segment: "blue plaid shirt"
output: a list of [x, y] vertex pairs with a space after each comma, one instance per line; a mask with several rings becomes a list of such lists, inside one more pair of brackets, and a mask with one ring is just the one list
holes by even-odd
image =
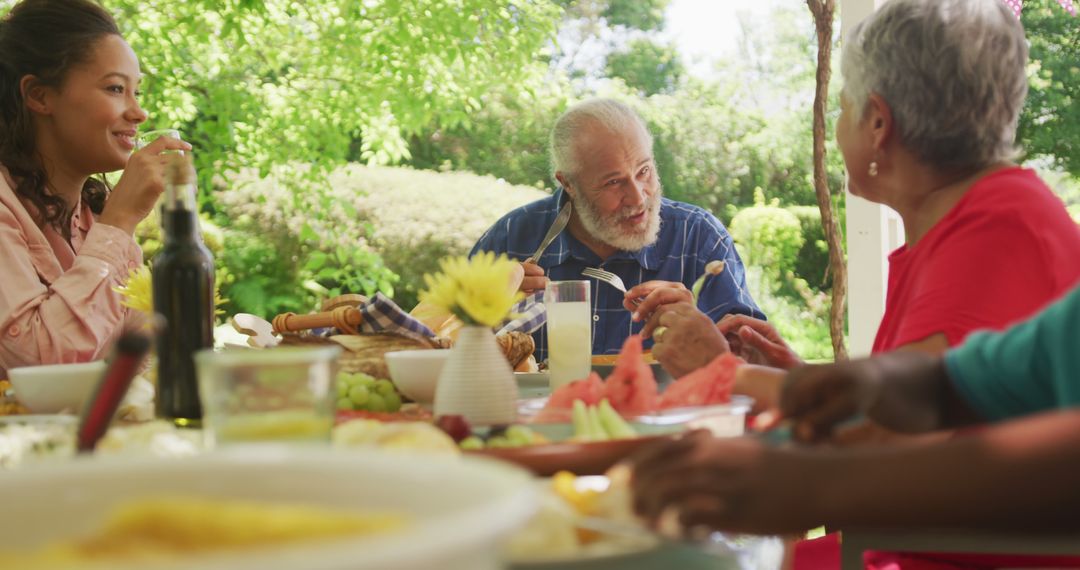
[[[706, 280], [699, 297], [698, 307], [715, 321], [732, 312], [765, 318], [747, 290], [744, 267], [730, 236], [719, 219], [699, 207], [662, 198], [660, 232], [657, 242], [636, 252], [619, 251], [604, 261], [566, 230], [555, 239], [540, 258], [539, 263], [551, 280], [587, 280], [591, 282], [591, 300], [593, 308], [592, 354], [616, 354], [627, 337], [640, 331], [645, 322], [632, 322], [631, 313], [623, 307], [623, 294], [612, 286], [581, 275], [585, 267], [597, 267], [619, 275], [628, 288], [646, 281], [659, 280], [682, 283], [689, 289], [710, 261], [721, 259], [727, 263], [724, 272]], [[557, 214], [563, 195], [561, 189], [551, 196], [515, 209], [498, 220], [478, 241], [469, 256], [484, 250], [505, 253], [511, 258], [523, 260], [532, 255]], [[537, 361], [546, 359], [546, 326], [533, 333], [537, 348]], [[651, 339], [644, 345], [651, 348]]]

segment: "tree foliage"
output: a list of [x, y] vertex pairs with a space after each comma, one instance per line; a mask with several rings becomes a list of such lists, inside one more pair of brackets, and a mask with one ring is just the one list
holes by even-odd
[[[310, 303], [313, 291], [348, 290], [365, 293], [392, 288], [395, 277], [366, 240], [374, 234], [370, 224], [346, 243], [324, 216], [332, 202], [327, 172], [350, 157], [371, 164], [391, 164], [409, 158], [408, 138], [436, 122], [451, 127], [468, 126], [486, 93], [508, 85], [527, 86], [539, 83], [547, 66], [536, 57], [553, 39], [563, 11], [551, 0], [429, 0], [375, 1], [331, 0], [304, 2], [289, 0], [103, 0], [141, 60], [143, 104], [150, 116], [148, 127], [175, 127], [194, 145], [202, 208], [225, 228], [230, 246], [218, 260], [228, 271], [226, 296], [246, 299], [261, 313]], [[272, 173], [290, 189], [277, 207], [295, 213], [295, 226], [259, 234], [241, 220], [230, 219], [219, 198], [235, 184], [235, 173], [250, 170], [263, 177]], [[298, 290], [297, 276], [305, 276], [307, 291]], [[0, 11], [6, 11], [15, 0], [0, 0]]]
[[1026, 157], [1046, 157], [1057, 167], [1076, 177], [1080, 177], [1080, 18], [1071, 17], [1054, 3], [1048, 1], [1043, 3], [1028, 2], [1024, 7], [1022, 21], [1030, 45], [1029, 94], [1019, 122], [1018, 137]]
[[206, 174], [255, 166], [263, 174], [288, 163], [305, 162], [321, 167], [343, 162], [355, 147], [362, 162], [388, 164], [408, 157], [407, 136], [430, 124], [437, 113], [445, 124], [463, 124], [480, 106], [480, 96], [496, 86], [529, 78], [542, 70], [533, 57], [553, 36], [560, 11], [546, 0], [459, 0], [395, 2], [295, 2], [287, 0], [175, 1], [113, 0], [107, 2], [143, 63], [145, 103], [156, 126], [178, 126], [196, 146], [197, 163]]
[[646, 31], [662, 28], [664, 23], [664, 13], [671, 0], [608, 0], [607, 5], [601, 14], [611, 26], [622, 26], [633, 29]]
[[610, 54], [607, 59], [606, 70], [608, 76], [620, 78], [631, 88], [645, 96], [670, 92], [675, 89], [685, 73], [684, 66], [675, 48], [669, 45], [661, 44], [649, 39], [634, 39], [625, 49]]

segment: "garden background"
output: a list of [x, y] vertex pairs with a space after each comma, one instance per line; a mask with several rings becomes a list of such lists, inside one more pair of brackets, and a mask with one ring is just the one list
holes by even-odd
[[[423, 278], [443, 255], [463, 253], [503, 212], [553, 191], [546, 155], [547, 132], [556, 117], [571, 103], [600, 94], [624, 100], [640, 112], [654, 133], [656, 160], [666, 196], [706, 207], [728, 225], [747, 264], [754, 296], [798, 353], [809, 359], [832, 358], [828, 327], [828, 259], [812, 182], [811, 126], [816, 46], [812, 16], [802, 0], [780, 3], [764, 17], [733, 9], [739, 32], [735, 54], [712, 60], [705, 71], [664, 34], [669, 0], [187, 0], [105, 0], [142, 62], [142, 103], [150, 115], [149, 128], [177, 127], [194, 146], [206, 240], [214, 251], [227, 314], [249, 312], [269, 318], [283, 311], [307, 312], [330, 294], [384, 292], [407, 309], [414, 306]], [[1019, 130], [1024, 161], [1038, 168], [1080, 220], [1080, 18], [1071, 17], [1052, 0], [1027, 0], [1022, 17], [1031, 45], [1030, 92]], [[843, 166], [832, 137], [840, 80], [835, 61], [829, 115], [828, 172], [833, 192], [843, 187]], [[149, 258], [158, 247], [156, 225], [151, 219], [137, 232]], [[843, 197], [834, 202], [843, 217]], [[0, 0], [4, 13], [14, 3]]]

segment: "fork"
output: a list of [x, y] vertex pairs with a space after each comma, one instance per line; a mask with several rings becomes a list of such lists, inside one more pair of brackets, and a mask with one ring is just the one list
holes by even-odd
[[[611, 272], [597, 268], [586, 268], [582, 270], [582, 275], [595, 278], [609, 284], [625, 294], [627, 291], [625, 284], [619, 276]], [[635, 299], [632, 301], [635, 305], [640, 304], [641, 299]]]

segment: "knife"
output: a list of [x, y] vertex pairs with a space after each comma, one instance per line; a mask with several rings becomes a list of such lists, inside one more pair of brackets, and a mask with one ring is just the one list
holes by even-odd
[[128, 331], [123, 333], [117, 342], [114, 358], [99, 381], [92, 398], [87, 402], [79, 420], [77, 435], [77, 452], [88, 453], [93, 451], [97, 443], [105, 433], [119, 405], [150, 348], [151, 343], [148, 337], [138, 332]]
[[526, 262], [537, 263], [541, 255], [559, 233], [561, 233], [566, 226], [570, 218], [572, 211], [572, 203], [568, 199], [561, 208], [557, 216], [544, 237], [538, 248], [532, 256], [526, 260]]

